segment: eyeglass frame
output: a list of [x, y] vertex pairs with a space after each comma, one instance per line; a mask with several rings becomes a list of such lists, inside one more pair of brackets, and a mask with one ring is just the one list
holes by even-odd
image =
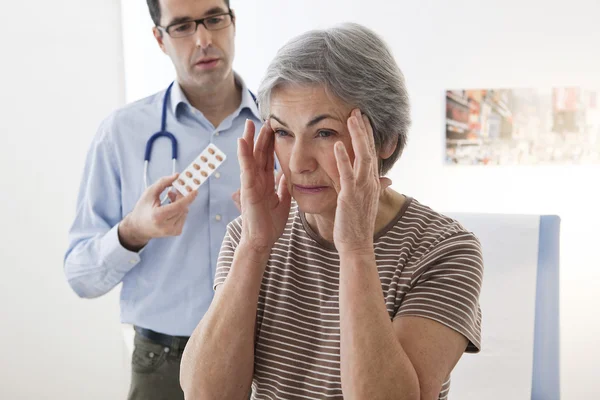
[[[165, 27], [158, 25], [155, 26], [160, 30], [165, 32], [171, 37], [175, 39], [189, 37], [196, 33], [200, 24], [202, 24], [207, 31], [216, 31], [224, 29], [230, 26], [234, 23], [235, 18], [232, 10], [230, 8], [229, 11], [221, 13], [215, 14], [210, 15], [199, 19], [182, 21], [170, 24]], [[169, 33], [169, 29], [174, 26], [185, 23], [189, 23], [194, 21], [195, 25], [195, 30], [191, 34], [184, 36], [174, 37]], [[204, 22], [207, 19], [225, 15], [229, 15], [231, 19], [230, 24], [224, 27], [217, 29], [209, 29]]]

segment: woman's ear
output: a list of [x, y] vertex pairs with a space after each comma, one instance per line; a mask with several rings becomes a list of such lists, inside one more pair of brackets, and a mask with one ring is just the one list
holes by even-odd
[[397, 141], [396, 141], [391, 140], [386, 143], [382, 144], [382, 145], [379, 151], [379, 157], [384, 160], [390, 157], [394, 152], [397, 146]]

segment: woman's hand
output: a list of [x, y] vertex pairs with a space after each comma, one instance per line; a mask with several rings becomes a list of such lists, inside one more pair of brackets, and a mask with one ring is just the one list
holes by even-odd
[[347, 121], [355, 157], [353, 166], [346, 149], [342, 142], [337, 142], [334, 147], [339, 176], [337, 207], [335, 216], [333, 238], [336, 248], [340, 254], [373, 254], [373, 239], [380, 195], [382, 191], [392, 182], [388, 179], [379, 177], [379, 159], [375, 147], [373, 130], [367, 117], [361, 114], [359, 110], [354, 109]]
[[273, 245], [283, 232], [288, 218], [291, 202], [291, 196], [287, 188], [286, 178], [282, 177], [276, 194], [274, 186], [274, 134], [268, 122], [264, 124], [260, 132], [256, 145], [254, 146], [255, 127], [253, 121], [247, 120], [243, 137], [238, 140], [238, 157], [241, 169], [241, 186], [240, 193], [242, 220], [242, 235], [241, 242], [254, 251], [262, 254], [270, 252]]

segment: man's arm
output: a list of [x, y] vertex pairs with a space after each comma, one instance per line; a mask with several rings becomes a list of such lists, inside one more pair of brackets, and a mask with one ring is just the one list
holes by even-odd
[[138, 254], [123, 247], [119, 240], [118, 225], [122, 218], [121, 207], [121, 185], [118, 167], [113, 157], [114, 152], [105, 134], [101, 130], [95, 139], [88, 153], [79, 192], [75, 219], [69, 233], [69, 246], [64, 259], [64, 271], [70, 285], [79, 297], [92, 298], [100, 296], [108, 292], [121, 281], [124, 275], [141, 260]]
[[242, 243], [236, 249], [233, 261], [225, 283], [217, 287], [214, 299], [209, 309], [195, 330], [186, 346], [182, 359], [180, 377], [180, 383], [187, 400], [203, 399], [234, 400], [246, 399], [250, 390], [253, 375], [255, 328], [257, 306], [262, 278], [268, 259], [269, 253], [258, 253]]
[[91, 298], [100, 296], [108, 292], [118, 284], [128, 272], [140, 262], [139, 252], [152, 238], [179, 235], [185, 222], [189, 205], [197, 195], [196, 191], [187, 196], [169, 194], [173, 203], [160, 207], [160, 194], [176, 179], [175, 175], [161, 178], [145, 190], [131, 213], [122, 220], [121, 181], [119, 170], [114, 158], [114, 151], [105, 135], [99, 134], [88, 153], [77, 203], [76, 217], [69, 233], [69, 246], [64, 261], [64, 270], [70, 285], [80, 297]]

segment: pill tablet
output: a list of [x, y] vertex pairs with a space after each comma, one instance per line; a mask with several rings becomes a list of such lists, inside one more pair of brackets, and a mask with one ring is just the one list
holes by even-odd
[[218, 147], [213, 144], [209, 144], [197, 157], [188, 164], [187, 168], [183, 170], [177, 179], [173, 183], [173, 187], [180, 193], [185, 196], [197, 190], [200, 190], [200, 187], [205, 184], [213, 173], [220, 168], [223, 163], [227, 160], [227, 155], [221, 151]]

